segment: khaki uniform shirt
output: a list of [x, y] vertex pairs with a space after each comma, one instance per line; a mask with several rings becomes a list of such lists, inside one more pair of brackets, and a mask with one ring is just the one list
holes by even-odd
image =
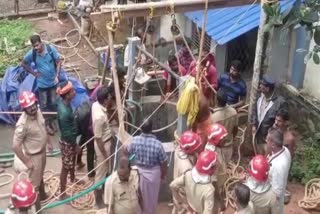
[[190, 161], [187, 156], [188, 155], [184, 155], [187, 157], [183, 158], [179, 157], [179, 152], [181, 155], [181, 151], [179, 147], [177, 147], [175, 151], [174, 159], [174, 163], [173, 176], [174, 179], [182, 175], [188, 170], [192, 169], [192, 165]]
[[251, 201], [250, 201], [247, 207], [241, 210], [235, 212], [235, 214], [253, 214], [257, 213], [261, 214], [255, 210]]
[[16, 128], [14, 134], [13, 140], [13, 144], [22, 145], [24, 151], [27, 155], [31, 155], [38, 154], [46, 150], [46, 145], [48, 140], [48, 136], [45, 127], [45, 121], [40, 111], [39, 110], [36, 117], [29, 116], [24, 112], [23, 112], [18, 121], [16, 125]]
[[128, 182], [122, 182], [119, 178], [117, 172], [115, 171], [105, 185], [105, 194], [104, 198], [105, 204], [112, 206], [113, 212], [115, 214], [135, 214], [139, 213], [140, 208], [139, 203], [139, 175], [137, 170], [131, 169], [130, 176]]
[[93, 131], [95, 138], [101, 138], [103, 142], [107, 142], [112, 136], [112, 133], [109, 124], [107, 112], [107, 109], [101, 105], [99, 105], [101, 104], [97, 101], [93, 103], [92, 108], [92, 121]]
[[273, 192], [271, 188], [266, 192], [262, 193], [257, 193], [253, 191], [250, 191], [250, 201], [252, 201], [256, 213], [263, 214], [277, 214], [278, 209], [277, 205], [277, 201], [275, 193]]
[[226, 140], [225, 147], [230, 146], [232, 145], [233, 141], [233, 132], [234, 128], [238, 126], [238, 118], [236, 110], [233, 107], [229, 106], [225, 106], [227, 107], [219, 108], [215, 109], [215, 111], [212, 115], [211, 117], [211, 121], [214, 123], [218, 123], [222, 125], [227, 129], [228, 133], [227, 137], [225, 138]]
[[190, 171], [188, 171], [183, 175], [173, 180], [170, 185], [171, 187], [177, 189], [182, 188], [186, 191], [187, 200], [190, 206], [196, 213], [203, 214], [211, 214], [213, 213], [214, 205], [214, 192], [215, 190], [212, 184], [210, 183], [205, 184], [197, 183], [193, 180], [191, 173], [191, 169]]

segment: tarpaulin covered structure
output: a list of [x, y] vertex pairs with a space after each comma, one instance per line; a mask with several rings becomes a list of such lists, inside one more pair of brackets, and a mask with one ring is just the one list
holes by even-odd
[[[19, 94], [23, 91], [33, 91], [37, 96], [36, 78], [23, 69], [20, 65], [15, 67], [10, 67], [6, 70], [4, 78], [0, 81], [0, 112], [22, 111], [19, 105]], [[77, 108], [84, 102], [89, 101], [89, 97], [86, 89], [82, 84], [80, 80], [70, 76], [62, 69], [59, 80], [60, 81], [68, 80], [72, 82], [76, 93], [76, 95], [71, 104], [73, 109]], [[10, 124], [14, 125], [18, 117], [10, 114], [0, 114], [0, 123]]]

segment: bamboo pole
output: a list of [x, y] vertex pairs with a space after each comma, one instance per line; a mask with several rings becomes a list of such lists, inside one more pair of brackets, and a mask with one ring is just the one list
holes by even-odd
[[116, 67], [116, 63], [114, 47], [113, 45], [114, 43], [114, 32], [113, 32], [107, 27], [108, 36], [111, 61], [112, 65], [111, 68], [113, 76], [114, 85], [116, 97], [116, 103], [118, 116], [119, 124], [119, 137], [120, 141], [124, 144], [126, 144], [130, 143], [129, 140], [130, 136], [128, 134], [124, 129], [125, 125], [124, 127], [123, 114], [123, 110], [121, 102], [121, 97], [119, 83]]
[[196, 82], [200, 84], [200, 80], [199, 82], [200, 76], [200, 64], [202, 60], [201, 57], [203, 49], [205, 37], [206, 29], [207, 18], [208, 6], [208, 0], [206, 0], [205, 5], [205, 9], [203, 13], [203, 19], [201, 35], [200, 41], [199, 52], [198, 60], [196, 66]]

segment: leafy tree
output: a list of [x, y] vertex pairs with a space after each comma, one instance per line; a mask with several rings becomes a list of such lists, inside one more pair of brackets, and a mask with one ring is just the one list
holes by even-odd
[[283, 14], [280, 13], [281, 8], [279, 2], [272, 5], [268, 4], [264, 4], [263, 8], [268, 17], [268, 21], [265, 28], [265, 31], [273, 31], [274, 28], [282, 27], [281, 41], [285, 41], [288, 36], [289, 30], [295, 28], [302, 26], [307, 28], [306, 29], [309, 33], [310, 39], [314, 38], [315, 44], [312, 50], [297, 49], [297, 52], [307, 52], [305, 59], [305, 63], [312, 58], [315, 64], [320, 64], [320, 56], [319, 58], [320, 50], [320, 19], [319, 15], [320, 9], [320, 0], [305, 0], [290, 10], [289, 10]]

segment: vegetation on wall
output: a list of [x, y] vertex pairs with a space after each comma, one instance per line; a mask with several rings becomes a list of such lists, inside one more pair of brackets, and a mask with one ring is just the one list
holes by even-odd
[[306, 184], [309, 180], [320, 176], [320, 133], [315, 133], [313, 137], [304, 138], [296, 151], [291, 170], [290, 171], [290, 175], [293, 180]]
[[297, 52], [301, 52], [306, 53], [304, 62], [306, 63], [312, 58], [315, 64], [320, 64], [320, 23], [320, 15], [319, 17], [320, 9], [320, 0], [304, 0], [298, 5], [287, 11], [282, 14], [280, 12], [280, 2], [272, 5], [268, 4], [264, 4], [263, 8], [265, 12], [269, 17], [268, 22], [265, 28], [266, 31], [272, 31], [276, 27], [282, 27], [281, 41], [285, 42], [287, 40], [290, 29], [300, 27], [300, 26], [305, 27], [309, 34], [310, 39], [314, 39], [315, 45], [312, 50], [297, 49]]
[[4, 19], [0, 21], [0, 77], [3, 76], [5, 71], [8, 66], [13, 66], [17, 65], [22, 58], [26, 51], [26, 47], [25, 43], [26, 43], [33, 32], [33, 30], [30, 22], [21, 19], [11, 20]]

